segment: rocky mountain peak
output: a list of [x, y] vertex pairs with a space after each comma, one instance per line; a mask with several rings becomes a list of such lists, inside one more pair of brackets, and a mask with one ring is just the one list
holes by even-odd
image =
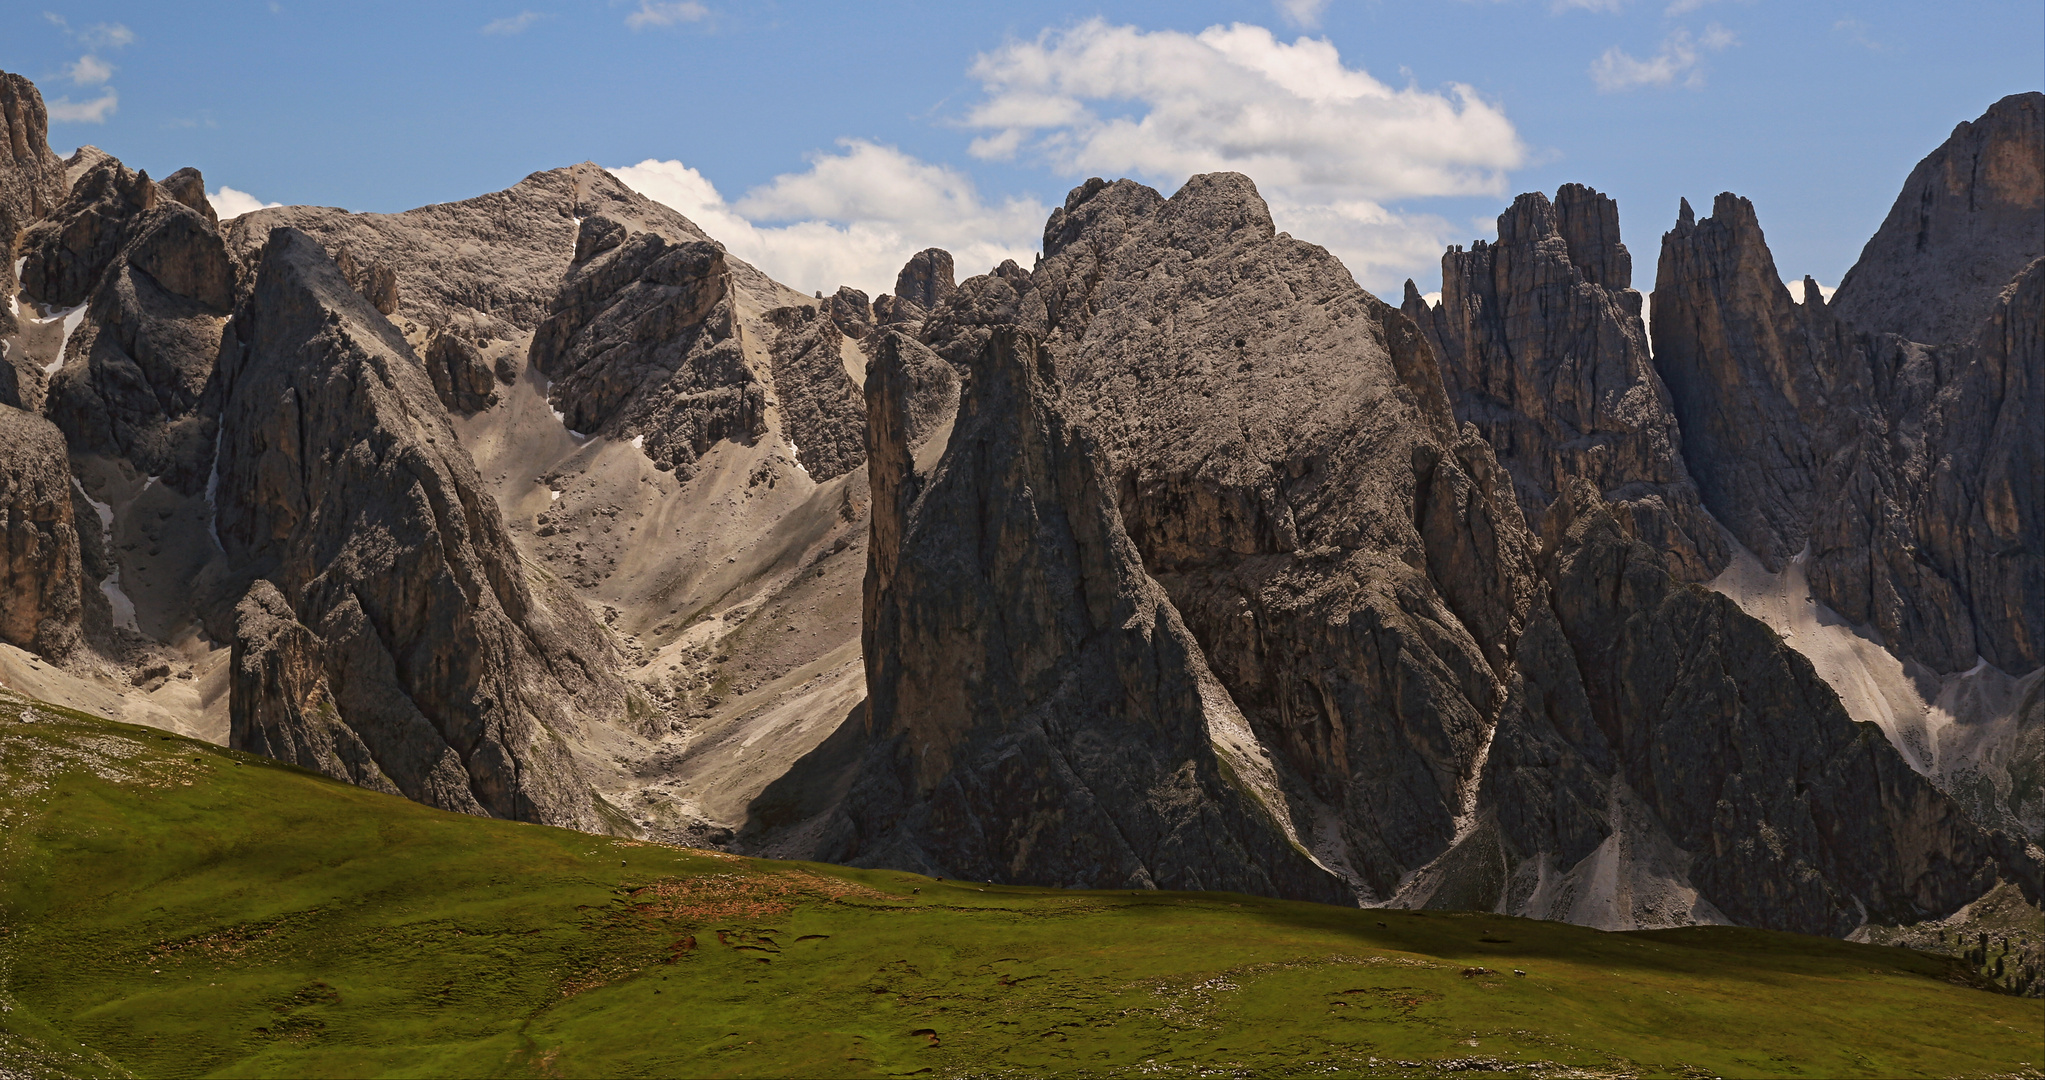
[[1667, 554], [1670, 571], [1685, 580], [1707, 580], [1723, 568], [1729, 555], [1716, 525], [1704, 511], [1680, 454], [1678, 429], [1667, 392], [1650, 359], [1639, 294], [1628, 288], [1632, 260], [1620, 238], [1616, 202], [1586, 186], [1562, 186], [1553, 202], [1540, 192], [1522, 194], [1498, 219], [1497, 242], [1448, 249], [1443, 258], [1443, 301], [1429, 309], [1409, 282], [1403, 309], [1430, 337], [1458, 421], [1476, 424], [1511, 473], [1521, 508], [1536, 531], [1567, 483], [1587, 479], [1605, 494], [1628, 527]]
[[951, 253], [939, 248], [928, 248], [911, 257], [896, 277], [894, 297], [898, 300], [906, 300], [927, 311], [935, 308], [956, 289], [953, 260]]
[[2045, 93], [2033, 91], [2003, 97], [1975, 121], [1959, 123], [1945, 142], [1914, 167], [1885, 220], [1841, 282], [1832, 302], [1843, 319], [1861, 330], [1896, 334], [1909, 340], [1935, 345], [1970, 339], [1977, 333], [2005, 286], [2045, 248]]

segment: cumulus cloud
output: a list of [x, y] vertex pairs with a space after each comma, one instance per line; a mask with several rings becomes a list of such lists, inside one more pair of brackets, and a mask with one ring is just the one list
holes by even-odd
[[246, 192], [223, 185], [207, 193], [208, 200], [220, 220], [225, 221], [253, 211], [284, 205], [276, 202], [265, 202]]
[[1704, 73], [1701, 63], [1703, 53], [1720, 51], [1737, 43], [1736, 37], [1728, 30], [1713, 23], [1701, 37], [1694, 38], [1686, 28], [1676, 28], [1664, 40], [1659, 51], [1648, 59], [1637, 59], [1616, 45], [1608, 49], [1590, 66], [1590, 73], [1600, 92], [1617, 92], [1649, 86], [1664, 87], [1679, 83], [1687, 88], [1695, 89], [1704, 86]]
[[[1792, 281], [1785, 279], [1784, 284], [1794, 302], [1802, 304], [1805, 300], [1804, 284], [1801, 279]], [[1836, 290], [1836, 286], [1827, 286], [1820, 282], [1817, 285], [1822, 299], [1829, 304]]]
[[1258, 183], [1280, 228], [1332, 249], [1358, 277], [1384, 282], [1387, 271], [1432, 266], [1448, 236], [1446, 223], [1431, 215], [1400, 212], [1388, 203], [1438, 196], [1504, 194], [1507, 172], [1523, 164], [1527, 150], [1501, 109], [1461, 83], [1436, 91], [1388, 86], [1362, 69], [1348, 67], [1331, 42], [1303, 37], [1288, 43], [1253, 25], [1215, 26], [1196, 34], [1115, 26], [1096, 19], [981, 54], [971, 68], [986, 92], [963, 122], [981, 133], [969, 151], [990, 161], [1028, 157], [1072, 178], [1133, 176], [1170, 191], [1196, 172], [1242, 171]]
[[1311, 29], [1319, 26], [1321, 15], [1328, 5], [1329, 0], [1274, 0], [1274, 5], [1285, 20], [1290, 24], [1304, 28]]
[[840, 142], [840, 152], [813, 154], [808, 170], [783, 175], [728, 202], [704, 175], [678, 161], [649, 160], [610, 171], [635, 191], [678, 210], [733, 252], [779, 280], [804, 291], [830, 291], [845, 283], [875, 296], [892, 291], [895, 275], [911, 254], [930, 246], [943, 247], [953, 254], [962, 276], [982, 272], [1009, 258], [1029, 266], [1050, 207], [1031, 200], [1011, 198], [994, 205], [982, 199], [970, 179], [957, 170], [923, 161], [892, 147], [849, 138]]
[[63, 75], [75, 85], [86, 86], [97, 85], [107, 82], [112, 76], [114, 69], [112, 65], [92, 55], [88, 54], [79, 58], [77, 62], [66, 67]]
[[113, 88], [108, 88], [97, 98], [90, 101], [73, 103], [66, 97], [60, 97], [47, 103], [48, 118], [53, 121], [101, 124], [118, 108], [118, 94]]
[[513, 16], [503, 17], [493, 20], [481, 27], [480, 33], [492, 36], [508, 36], [520, 34], [536, 22], [544, 18], [544, 14], [527, 10]]
[[696, 0], [680, 0], [676, 3], [669, 0], [641, 0], [638, 9], [627, 16], [624, 23], [631, 29], [636, 31], [650, 27], [659, 28], [700, 21], [709, 16], [709, 8]]

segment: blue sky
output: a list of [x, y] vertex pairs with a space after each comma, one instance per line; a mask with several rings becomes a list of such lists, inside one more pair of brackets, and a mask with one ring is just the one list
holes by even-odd
[[904, 254], [931, 243], [953, 248], [966, 272], [1010, 254], [1026, 264], [1047, 209], [1088, 174], [1132, 175], [1170, 191], [1192, 170], [1238, 167], [1259, 181], [1283, 229], [1333, 248], [1366, 287], [1395, 300], [1403, 277], [1436, 289], [1441, 244], [1483, 238], [1512, 194], [1582, 181], [1616, 196], [1643, 290], [1680, 195], [1704, 209], [1721, 189], [1753, 198], [1783, 273], [1835, 284], [1881, 219], [1912, 164], [1999, 96], [2045, 86], [2045, 7], [2032, 0], [1935, 5], [1715, 0], [1361, 0], [1148, 4], [804, 4], [658, 0], [320, 4], [257, 1], [213, 4], [66, 3], [10, 20], [0, 67], [35, 78], [58, 117], [50, 137], [61, 153], [90, 142], [155, 175], [195, 164], [210, 182], [268, 201], [391, 211], [505, 187], [531, 171], [593, 159], [685, 211], [740, 253], [797, 287], [886, 289]]

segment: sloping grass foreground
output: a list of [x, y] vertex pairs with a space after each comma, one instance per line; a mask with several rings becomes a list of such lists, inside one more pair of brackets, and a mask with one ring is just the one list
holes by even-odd
[[1900, 1076], [2041, 1075], [2041, 1004], [1984, 990], [1955, 962], [1903, 950], [1723, 927], [1621, 935], [1498, 916], [1349, 910], [1220, 894], [1092, 893], [941, 882], [902, 873], [751, 860], [443, 813], [216, 747], [3, 696], [0, 703], [0, 1075], [278, 1076], [973, 1075], [1387, 1075]]

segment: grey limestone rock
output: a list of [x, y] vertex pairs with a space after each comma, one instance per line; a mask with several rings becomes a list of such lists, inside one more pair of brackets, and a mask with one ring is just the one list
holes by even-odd
[[0, 641], [53, 658], [62, 658], [79, 644], [82, 576], [80, 538], [75, 522], [73, 484], [63, 435], [51, 424], [31, 414], [0, 404], [0, 484]]
[[1352, 895], [1342, 879], [1310, 858], [1292, 835], [1282, 802], [1252, 788], [1243, 765], [1226, 763], [1214, 728], [1239, 720], [1206, 670], [1201, 653], [1121, 528], [1110, 474], [1089, 435], [1067, 412], [1048, 357], [1026, 333], [998, 329], [972, 367], [943, 456], [924, 477], [915, 473], [909, 438], [940, 388], [917, 374], [930, 366], [898, 338], [882, 346], [866, 378], [874, 503], [864, 625], [869, 692], [857, 768], [830, 834], [828, 857], [866, 865], [909, 867], [971, 879], [1068, 886], [1227, 889], [1341, 902]]
[[583, 606], [544, 576], [530, 576], [417, 358], [398, 331], [355, 290], [315, 240], [293, 229], [279, 228], [265, 247], [221, 365], [224, 390], [216, 527], [229, 559], [276, 586], [253, 585], [237, 617], [233, 711], [237, 736], [314, 759], [338, 776], [379, 785], [379, 775], [408, 797], [448, 809], [604, 831], [611, 828], [570, 747], [582, 728], [622, 716], [626, 696], [611, 643]]
[[1960, 123], [1946, 141], [1914, 167], [1885, 220], [1841, 282], [1832, 302], [1835, 311], [1855, 328], [1936, 346], [1971, 339], [1989, 318], [2007, 284], [2045, 250], [2045, 93], [2033, 91], [2006, 96], [1973, 121]]
[[533, 336], [529, 357], [531, 366], [551, 380], [547, 395], [569, 429], [578, 433], [644, 437], [643, 451], [658, 464], [685, 472], [718, 440], [756, 438], [766, 431], [766, 389], [746, 361], [737, 297], [726, 254], [717, 243], [701, 239], [673, 245], [655, 233], [637, 233], [575, 268], [559, 289], [549, 313]]
[[100, 155], [80, 177], [66, 202], [24, 237], [24, 290], [39, 302], [58, 307], [86, 304], [86, 311], [47, 387], [44, 412], [64, 431], [72, 451], [125, 457], [139, 470], [190, 496], [204, 487], [216, 432], [205, 401], [234, 294], [234, 271], [213, 221], [113, 158]]
[[476, 345], [463, 338], [458, 331], [437, 332], [429, 342], [423, 359], [427, 372], [442, 403], [452, 412], [472, 414], [491, 407], [497, 400], [495, 374]]
[[[765, 319], [774, 329], [770, 350], [773, 382], [786, 433], [795, 446], [798, 462], [819, 483], [844, 474], [864, 464], [865, 409], [860, 390], [845, 368], [845, 334], [839, 323], [841, 309], [858, 310], [840, 301], [848, 290], [842, 291], [818, 304], [781, 307], [768, 312]], [[864, 298], [855, 293], [859, 308], [864, 308]]]
[[[1545, 557], [1546, 595], [1517, 651], [1520, 681], [1487, 763], [1484, 795], [1511, 862], [1548, 869], [1517, 876], [1558, 878], [1588, 858], [1622, 827], [1609, 807], [1614, 786], [1628, 791], [1687, 860], [1687, 880], [1715, 910], [1741, 924], [1841, 936], [1867, 919], [1904, 923], [1951, 913], [2004, 878], [2037, 897], [2044, 869], [2021, 838], [1985, 831], [1908, 765], [1873, 724], [1853, 722], [1808, 661], [1724, 596], [1671, 579], [1655, 549], [1626, 535], [1593, 485], [1579, 481], [1557, 505], [1552, 554]], [[1494, 889], [1474, 906], [1520, 908], [1532, 898]]]
[[1631, 531], [1665, 554], [1672, 573], [1684, 580], [1707, 580], [1723, 570], [1730, 556], [1718, 527], [1704, 511], [1682, 460], [1678, 429], [1666, 389], [1651, 362], [1639, 294], [1630, 288], [1631, 258], [1620, 238], [1614, 200], [1579, 184], [1563, 185], [1552, 203], [1540, 193], [1522, 194], [1498, 220], [1498, 241], [1450, 248], [1444, 256], [1442, 301], [1430, 309], [1409, 283], [1403, 310], [1427, 333], [1441, 360], [1441, 369], [1457, 419], [1476, 425], [1512, 475], [1522, 510], [1536, 531], [1564, 486], [1577, 477], [1596, 484]]
[[897, 276], [894, 295], [897, 301], [907, 300], [926, 312], [934, 309], [951, 294], [955, 287], [953, 259], [949, 252], [938, 248], [928, 248], [911, 257]]
[[1792, 300], [1780, 278], [1749, 200], [1722, 192], [1709, 217], [1697, 220], [1685, 200], [1675, 229], [1664, 235], [1652, 305], [1654, 362], [1670, 394], [1681, 429], [1683, 455], [1705, 505], [1724, 527], [1774, 572], [1806, 547], [1814, 505], [1813, 472], [1818, 459], [1811, 435], [1832, 405], [1845, 341], [1821, 305], [1801, 305]]
[[204, 178], [198, 169], [186, 167], [174, 172], [160, 182], [160, 186], [179, 202], [199, 213], [217, 231], [219, 223], [217, 214], [206, 193]]
[[1044, 258], [1017, 302], [1019, 323], [1044, 327], [1069, 409], [1095, 432], [1115, 481], [1119, 509], [1147, 569], [1165, 589], [1218, 676], [1284, 774], [1299, 817], [1324, 822], [1313, 848], [1330, 865], [1345, 864], [1364, 893], [1387, 898], [1405, 873], [1438, 856], [1453, 840], [1505, 692], [1504, 678], [1534, 590], [1534, 543], [1490, 446], [1451, 416], [1431, 349], [1410, 319], [1365, 293], [1325, 249], [1276, 234], [1265, 205], [1245, 176], [1197, 175], [1169, 200], [1135, 182], [1089, 180], [1046, 223]]
[[[63, 200], [68, 189], [63, 163], [47, 144], [48, 112], [35, 85], [23, 76], [0, 71], [0, 244], [5, 265], [0, 265], [0, 289], [11, 298], [20, 286], [16, 279], [14, 245], [17, 234], [54, 210]], [[0, 312], [0, 335], [16, 330], [12, 310]]]

